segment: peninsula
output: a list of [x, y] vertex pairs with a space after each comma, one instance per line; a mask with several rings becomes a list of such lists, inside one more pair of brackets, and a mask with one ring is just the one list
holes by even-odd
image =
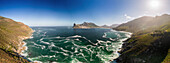
[[92, 23], [85, 22], [81, 24], [75, 24], [74, 22], [73, 28], [76, 29], [80, 29], [93, 28], [99, 28], [101, 27], [93, 23]]

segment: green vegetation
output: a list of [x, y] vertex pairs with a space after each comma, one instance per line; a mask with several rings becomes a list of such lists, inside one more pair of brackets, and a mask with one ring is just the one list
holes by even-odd
[[23, 63], [28, 62], [28, 61], [20, 57], [19, 58], [19, 54], [15, 52], [18, 50], [19, 45], [22, 41], [22, 38], [27, 37], [29, 37], [31, 35], [32, 31], [32, 29], [28, 27], [29, 26], [22, 24], [24, 23], [14, 21], [11, 19], [3, 17], [0, 16], [0, 63], [20, 63], [18, 62]]
[[151, 17], [142, 17], [134, 20], [127, 23], [122, 24], [116, 28], [114, 29], [118, 30], [132, 32], [133, 34], [131, 38], [127, 40], [123, 47], [122, 51], [121, 52], [122, 55], [118, 58], [118, 63], [160, 63], [164, 60], [165, 62], [169, 61], [169, 59], [165, 59], [166, 56], [169, 57], [168, 50], [170, 46], [169, 47], [170, 41], [170, 15], [165, 14], [161, 16]]
[[166, 57], [162, 63], [170, 63], [170, 50], [169, 48], [168, 53]]

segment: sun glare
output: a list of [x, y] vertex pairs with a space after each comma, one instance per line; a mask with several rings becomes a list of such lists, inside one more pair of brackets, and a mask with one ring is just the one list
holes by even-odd
[[160, 2], [157, 0], [151, 0], [149, 4], [151, 8], [152, 8], [156, 9], [160, 7]]

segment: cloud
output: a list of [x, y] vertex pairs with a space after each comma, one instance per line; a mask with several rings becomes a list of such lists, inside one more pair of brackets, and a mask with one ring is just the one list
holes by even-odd
[[124, 14], [124, 15], [126, 19], [131, 20], [132, 18], [133, 17], [126, 15], [128, 14]]

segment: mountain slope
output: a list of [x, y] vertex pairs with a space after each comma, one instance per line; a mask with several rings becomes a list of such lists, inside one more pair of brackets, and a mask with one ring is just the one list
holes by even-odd
[[[113, 29], [118, 30], [132, 32], [133, 34], [131, 38], [126, 41], [122, 48], [121, 55], [117, 60], [118, 63], [161, 63], [165, 58], [167, 56], [170, 42], [170, 15], [165, 14], [161, 16], [151, 17], [142, 17], [126, 23], [122, 24], [115, 28]], [[167, 61], [169, 61], [168, 59]]]
[[146, 31], [150, 32], [156, 30], [157, 28], [158, 27], [159, 27], [168, 23], [169, 23], [170, 19], [170, 16], [167, 14], [165, 14], [161, 16], [152, 17], [146, 16], [136, 19], [132, 21], [130, 21], [126, 23], [122, 24], [114, 29], [118, 30], [127, 31], [135, 33], [138, 32], [142, 31]]
[[8, 18], [2, 17], [0, 15], [0, 63], [15, 63], [24, 62], [28, 62], [27, 60], [22, 58], [21, 56], [20, 58], [20, 54], [17, 54], [20, 52], [18, 52], [21, 46], [20, 45], [22, 44], [22, 40], [26, 37], [32, 36], [31, 35], [32, 31], [33, 32], [31, 28], [30, 28], [26, 25], [20, 22], [13, 21], [13, 20]]
[[103, 28], [114, 28], [118, 26], [120, 24], [113, 24], [109, 26], [107, 25], [100, 26]]

